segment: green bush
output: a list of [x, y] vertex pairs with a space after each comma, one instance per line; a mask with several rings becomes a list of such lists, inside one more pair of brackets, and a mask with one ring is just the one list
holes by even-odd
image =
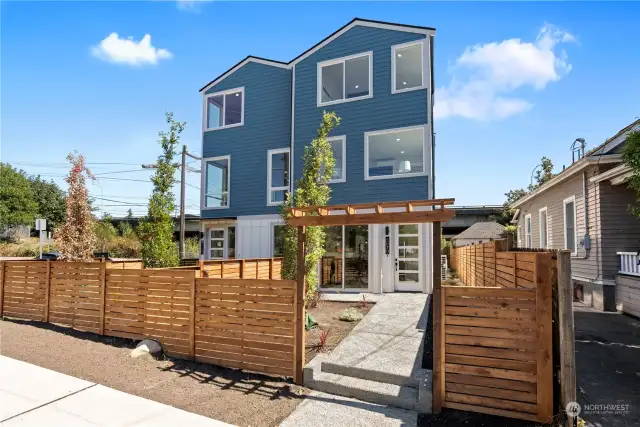
[[127, 237], [119, 236], [113, 238], [107, 242], [106, 247], [110, 257], [115, 258], [141, 258], [141, 244], [138, 238], [134, 236]]

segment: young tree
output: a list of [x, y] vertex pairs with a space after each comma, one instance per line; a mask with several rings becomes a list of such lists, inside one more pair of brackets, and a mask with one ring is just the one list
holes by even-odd
[[4, 163], [0, 163], [0, 228], [13, 227], [21, 225], [33, 225], [35, 221], [38, 210], [38, 206], [34, 199], [35, 197], [29, 182], [23, 171], [18, 171], [8, 164]]
[[[622, 154], [624, 162], [632, 169], [632, 175], [629, 180], [628, 186], [637, 193], [637, 202], [640, 202], [640, 129], [629, 133], [626, 140], [627, 142]], [[640, 217], [640, 207], [636, 206], [630, 206], [631, 209], [634, 215]]]
[[60, 189], [58, 185], [52, 181], [47, 181], [38, 176], [34, 177], [29, 177], [30, 184], [38, 207], [38, 217], [43, 218], [47, 220], [47, 227], [52, 230], [58, 227], [64, 222], [66, 209], [65, 196], [64, 192]]
[[89, 261], [93, 259], [93, 251], [96, 239], [93, 228], [93, 219], [86, 186], [86, 179], [95, 179], [90, 170], [86, 167], [84, 156], [70, 153], [66, 159], [72, 164], [69, 174], [65, 179], [69, 186], [66, 201], [66, 221], [54, 233], [55, 245], [62, 254], [63, 258], [72, 261]]
[[142, 256], [145, 267], [165, 267], [176, 266], [179, 262], [178, 255], [173, 239], [174, 225], [172, 214], [175, 209], [175, 202], [172, 188], [176, 181], [174, 176], [175, 168], [173, 164], [176, 153], [176, 148], [179, 143], [180, 135], [185, 128], [186, 122], [179, 122], [173, 119], [173, 113], [166, 113], [166, 121], [169, 125], [169, 132], [159, 131], [159, 143], [162, 149], [162, 153], [158, 158], [156, 171], [151, 180], [154, 186], [152, 194], [149, 200], [148, 214], [141, 222], [138, 231], [142, 245]]
[[[289, 215], [288, 208], [292, 207], [321, 206], [327, 205], [330, 198], [331, 190], [328, 183], [334, 173], [335, 161], [330, 144], [327, 138], [330, 131], [340, 123], [340, 118], [333, 112], [324, 112], [322, 120], [315, 139], [304, 150], [302, 176], [297, 182], [293, 197], [288, 196], [279, 213], [285, 222]], [[325, 232], [322, 226], [308, 226], [306, 232], [305, 270], [307, 281], [307, 300], [311, 299], [317, 291], [318, 282], [317, 271], [317, 266], [324, 253]], [[295, 279], [297, 270], [297, 228], [289, 226], [284, 226], [284, 255], [282, 276], [286, 279]]]
[[112, 225], [113, 217], [107, 213], [105, 213], [101, 220], [94, 222], [94, 230], [96, 237], [96, 246], [103, 252], [107, 252], [109, 244], [117, 235], [116, 228]]

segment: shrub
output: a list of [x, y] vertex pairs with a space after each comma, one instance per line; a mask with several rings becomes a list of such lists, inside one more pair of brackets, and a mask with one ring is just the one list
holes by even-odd
[[327, 343], [330, 333], [330, 329], [326, 329], [328, 330], [324, 330], [320, 331], [319, 337], [319, 341], [318, 346], [319, 350], [323, 350], [325, 347]]
[[345, 321], [352, 322], [361, 320], [364, 316], [359, 311], [352, 307], [346, 309], [340, 314], [339, 319], [343, 321]]
[[141, 258], [141, 244], [137, 237], [134, 235], [129, 237], [118, 236], [111, 239], [106, 245], [110, 257], [117, 258]]

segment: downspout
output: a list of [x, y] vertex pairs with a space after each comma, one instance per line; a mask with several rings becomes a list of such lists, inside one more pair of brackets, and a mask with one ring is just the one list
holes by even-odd
[[586, 169], [582, 172], [583, 195], [584, 211], [584, 225], [585, 233], [583, 237], [583, 245], [585, 249], [585, 255], [577, 258], [581, 259], [586, 259], [589, 257], [591, 246], [589, 228], [589, 216], [588, 212], [589, 208], [588, 197], [587, 178], [587, 174]]
[[434, 40], [434, 36], [430, 36], [430, 42], [429, 44], [430, 48], [430, 67], [431, 71], [430, 74], [431, 80], [430, 84], [431, 88], [431, 108], [429, 112], [430, 116], [431, 130], [432, 135], [431, 160], [431, 176], [432, 184], [431, 189], [432, 191], [431, 198], [435, 198], [435, 134], [433, 118], [434, 116], [433, 112], [434, 104]]

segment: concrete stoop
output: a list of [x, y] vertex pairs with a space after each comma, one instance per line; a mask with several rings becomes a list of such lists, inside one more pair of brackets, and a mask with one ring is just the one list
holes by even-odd
[[431, 370], [421, 369], [412, 377], [405, 376], [367, 369], [348, 366], [326, 361], [327, 356], [319, 354], [304, 368], [304, 385], [309, 388], [320, 391], [341, 396], [354, 398], [365, 401], [425, 413], [431, 413], [432, 399], [432, 389]]

